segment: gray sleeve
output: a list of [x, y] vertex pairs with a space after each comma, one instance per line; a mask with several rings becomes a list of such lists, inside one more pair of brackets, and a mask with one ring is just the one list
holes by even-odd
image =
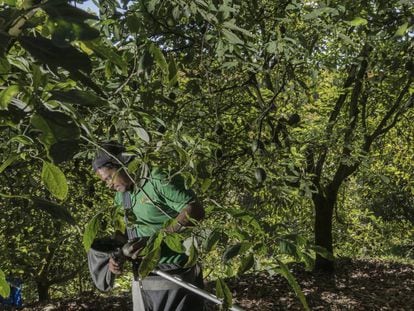
[[113, 287], [115, 276], [109, 269], [109, 263], [110, 255], [107, 253], [98, 251], [91, 248], [87, 253], [88, 261], [88, 265], [91, 276], [94, 283], [97, 288], [102, 291], [109, 291]]

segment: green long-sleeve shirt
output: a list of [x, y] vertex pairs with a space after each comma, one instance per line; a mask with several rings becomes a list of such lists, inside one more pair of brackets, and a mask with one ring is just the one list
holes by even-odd
[[[132, 211], [136, 219], [135, 223], [135, 227], [138, 237], [148, 237], [159, 231], [163, 227], [164, 223], [171, 218], [175, 218], [186, 205], [191, 201], [195, 199], [195, 195], [193, 191], [185, 189], [183, 177], [177, 175], [170, 179], [158, 169], [153, 169], [150, 174], [142, 189], [136, 189], [131, 192]], [[162, 245], [161, 258], [159, 263], [172, 263], [181, 264], [186, 261], [186, 255], [177, 253], [168, 248], [166, 245]], [[117, 192], [115, 196], [115, 202], [122, 207], [122, 192]]]

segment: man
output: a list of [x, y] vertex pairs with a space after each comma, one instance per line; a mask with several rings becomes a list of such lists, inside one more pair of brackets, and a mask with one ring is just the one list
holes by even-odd
[[[185, 189], [183, 179], [178, 175], [170, 179], [163, 173], [157, 169], [144, 173], [136, 183], [124, 167], [132, 158], [125, 155], [123, 146], [115, 143], [106, 143], [98, 152], [92, 164], [96, 173], [109, 189], [116, 191], [115, 202], [124, 207], [126, 213], [131, 212], [135, 219], [132, 225], [127, 223], [128, 242], [122, 248], [123, 254], [133, 260], [134, 278], [132, 286], [134, 311], [142, 310], [167, 311], [190, 311], [203, 310], [203, 302], [201, 298], [179, 286], [156, 275], [151, 275], [142, 280], [139, 279], [137, 272], [137, 260], [148, 238], [162, 230], [169, 233], [180, 232], [184, 228], [193, 226], [195, 222], [204, 218], [204, 210], [197, 200], [193, 191]], [[202, 277], [201, 270], [198, 265], [188, 268], [182, 268], [188, 259], [186, 253], [177, 253], [162, 243], [158, 269], [177, 275], [183, 279], [200, 287], [202, 286]], [[122, 263], [111, 257], [108, 262], [109, 278], [122, 273]], [[170, 226], [164, 228], [164, 224], [171, 219], [175, 219]], [[130, 217], [125, 216], [126, 223]]]

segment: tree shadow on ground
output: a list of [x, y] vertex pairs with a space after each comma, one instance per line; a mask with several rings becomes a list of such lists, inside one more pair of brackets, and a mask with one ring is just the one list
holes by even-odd
[[[318, 310], [414, 310], [414, 266], [381, 261], [340, 260], [337, 265], [336, 273], [332, 275], [316, 274], [305, 271], [300, 265], [293, 265], [291, 269], [301, 287], [311, 309]], [[240, 279], [230, 281], [230, 287], [236, 296], [239, 305], [248, 310], [303, 310], [302, 306], [284, 279], [280, 276], [271, 276], [264, 274], [257, 275], [247, 275]]]
[[[374, 260], [345, 260], [338, 260], [336, 273], [330, 276], [308, 272], [300, 265], [291, 265], [290, 268], [299, 283], [311, 309], [316, 310], [414, 310], [414, 266], [410, 265]], [[268, 311], [272, 310], [303, 310], [301, 303], [295, 295], [284, 278], [278, 275], [271, 276], [265, 272], [253, 274], [246, 274], [241, 277], [228, 280], [228, 284], [232, 292], [236, 304], [246, 310]], [[131, 294], [126, 292], [116, 296], [88, 293], [76, 298], [56, 301], [45, 304], [33, 304], [19, 310], [48, 311], [93, 311], [132, 310]], [[214, 293], [215, 282], [207, 283], [207, 290]], [[212, 304], [208, 304], [208, 310], [219, 310]]]

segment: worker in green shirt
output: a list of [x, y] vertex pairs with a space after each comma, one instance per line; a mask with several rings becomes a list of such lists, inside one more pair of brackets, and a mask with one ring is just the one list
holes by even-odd
[[[115, 197], [116, 204], [122, 206], [126, 212], [130, 211], [136, 217], [132, 225], [127, 223], [127, 231], [128, 241], [122, 248], [124, 254], [134, 260], [138, 259], [147, 239], [161, 230], [171, 233], [180, 232], [184, 228], [194, 226], [195, 222], [204, 218], [204, 210], [198, 201], [193, 191], [185, 188], [183, 178], [179, 175], [170, 178], [160, 170], [156, 169], [146, 172], [136, 181], [131, 178], [125, 167], [132, 158], [124, 153], [124, 147], [116, 143], [105, 143], [97, 153], [92, 165], [94, 170], [101, 180], [105, 182], [108, 188], [116, 192]], [[204, 309], [203, 299], [185, 289], [156, 275], [150, 275], [142, 280], [138, 277], [138, 273], [134, 270], [134, 278], [132, 285], [134, 311], [152, 310], [157, 311], [195, 311]], [[157, 269], [176, 275], [198, 287], [202, 287], [202, 273], [199, 264], [189, 268], [183, 268], [188, 259], [186, 253], [177, 253], [162, 243], [161, 254]], [[106, 278], [111, 278], [122, 273], [122, 263], [111, 257], [108, 263], [108, 269]], [[171, 219], [175, 219], [170, 226], [164, 228], [165, 223]], [[91, 263], [91, 259], [89, 265], [92, 274]], [[133, 265], [134, 269], [137, 270], [137, 265]]]

